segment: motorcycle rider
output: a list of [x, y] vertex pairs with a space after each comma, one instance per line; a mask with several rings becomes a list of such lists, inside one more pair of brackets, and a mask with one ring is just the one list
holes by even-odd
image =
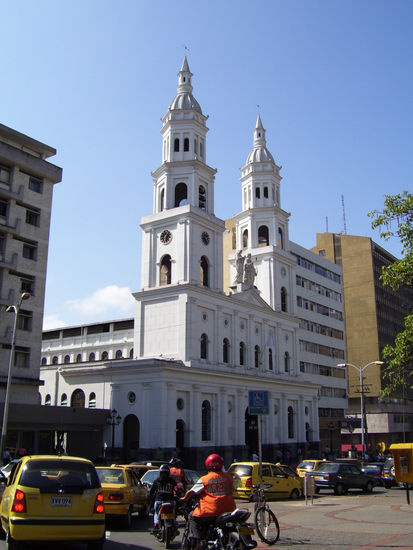
[[154, 508], [154, 519], [153, 532], [156, 532], [159, 528], [159, 521], [158, 512], [163, 502], [174, 502], [174, 490], [176, 483], [174, 479], [170, 474], [170, 468], [166, 463], [160, 466], [160, 473], [158, 478], [154, 481], [150, 490], [149, 498], [151, 506]]
[[191, 489], [187, 491], [182, 500], [184, 502], [188, 501], [193, 495], [199, 495], [199, 503], [189, 517], [189, 524], [191, 537], [193, 541], [193, 547], [198, 550], [202, 549], [202, 542], [206, 535], [209, 525], [215, 521], [217, 517], [226, 512], [231, 512], [236, 509], [236, 505], [233, 495], [233, 480], [230, 474], [222, 471], [224, 465], [224, 461], [220, 455], [213, 453], [208, 456], [205, 462], [205, 466], [208, 472], [205, 476], [201, 477], [198, 481]]
[[176, 481], [177, 485], [181, 484], [182, 488], [186, 491], [188, 483], [188, 481], [185, 475], [183, 468], [183, 461], [173, 456], [169, 462], [170, 470], [170, 474]]

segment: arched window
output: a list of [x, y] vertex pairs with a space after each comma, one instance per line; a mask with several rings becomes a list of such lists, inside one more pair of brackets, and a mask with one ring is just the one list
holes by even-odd
[[85, 395], [82, 389], [77, 389], [72, 393], [71, 400], [71, 407], [75, 407], [84, 408], [85, 406]]
[[223, 343], [223, 362], [225, 363], [229, 363], [229, 355], [230, 349], [229, 340], [226, 338], [224, 338]]
[[209, 287], [209, 265], [208, 260], [206, 256], [202, 256], [200, 262], [200, 280], [202, 285], [206, 287]]
[[59, 364], [58, 363], [58, 358], [57, 356], [53, 356], [52, 360], [52, 364], [55, 365]]
[[180, 146], [180, 142], [179, 138], [175, 138], [174, 143], [174, 152], [179, 152]]
[[69, 355], [65, 355], [64, 359], [64, 363], [66, 364], [70, 363], [70, 357]]
[[245, 343], [241, 341], [240, 343], [239, 350], [239, 361], [241, 366], [243, 366], [245, 363], [245, 354], [246, 350]]
[[118, 359], [122, 359], [123, 357], [122, 351], [121, 350], [117, 350], [115, 354], [115, 358]]
[[109, 359], [108, 358], [109, 356], [107, 351], [103, 351], [101, 356], [101, 360], [105, 361]]
[[185, 183], [181, 182], [176, 185], [175, 190], [175, 207], [181, 206], [187, 204], [187, 187]]
[[202, 403], [202, 441], [211, 441], [211, 406], [209, 401], [205, 400]]
[[203, 210], [206, 210], [206, 191], [204, 186], [200, 184], [199, 189], [199, 208]]
[[281, 228], [279, 228], [278, 231], [278, 247], [282, 249], [284, 249], [284, 245], [283, 232]]
[[268, 362], [269, 370], [273, 370], [273, 354], [272, 349], [269, 349], [268, 352]]
[[268, 227], [264, 225], [259, 227], [258, 232], [258, 246], [261, 247], [268, 246], [269, 244], [269, 234]]
[[163, 211], [165, 207], [165, 191], [163, 188], [160, 194], [160, 211]]
[[242, 247], [243, 249], [247, 249], [248, 247], [248, 229], [246, 229], [243, 231], [242, 238]]
[[260, 348], [257, 344], [254, 349], [254, 360], [255, 368], [259, 368], [260, 358]]
[[60, 402], [61, 406], [67, 406], [67, 395], [68, 394], [64, 393], [61, 395], [61, 399]]
[[133, 359], [133, 355], [134, 351], [132, 347], [129, 353], [129, 358]]
[[258, 198], [259, 200], [260, 196], [260, 189], [261, 188], [257, 187], [256, 186], [255, 193], [256, 198]]
[[284, 357], [284, 369], [287, 374], [290, 370], [290, 357], [289, 352], [285, 352]]
[[89, 403], [89, 408], [96, 408], [96, 394], [93, 392], [92, 391], [89, 395], [88, 405]]
[[203, 150], [203, 142], [200, 142], [200, 156], [202, 159], [204, 155]]
[[268, 198], [268, 188], [266, 185], [264, 188], [264, 198]]
[[171, 258], [168, 254], [162, 257], [162, 258], [160, 266], [160, 286], [163, 286], [171, 284], [171, 269], [172, 267]]
[[95, 361], [95, 353], [93, 352], [92, 351], [89, 355], [89, 361]]
[[79, 352], [79, 354], [77, 354], [76, 359], [76, 361], [77, 363], [82, 362], [82, 356]]
[[281, 289], [281, 309], [283, 312], [287, 312], [287, 292], [284, 286]]
[[197, 145], [197, 141], [198, 140], [194, 139], [194, 153], [197, 154], [197, 148], [198, 150]]
[[289, 406], [288, 409], [288, 438], [292, 439], [293, 437], [294, 439], [294, 412], [293, 407]]
[[208, 357], [208, 338], [206, 334], [205, 333], [201, 335], [200, 344], [200, 358], [203, 359], [207, 359]]
[[51, 404], [51, 395], [49, 394], [47, 394], [45, 398], [45, 400], [44, 405], [46, 406], [50, 406]]
[[184, 138], [184, 152], [188, 152], [189, 150], [189, 138]]
[[47, 358], [45, 357], [43, 357], [41, 363], [42, 366], [47, 365]]

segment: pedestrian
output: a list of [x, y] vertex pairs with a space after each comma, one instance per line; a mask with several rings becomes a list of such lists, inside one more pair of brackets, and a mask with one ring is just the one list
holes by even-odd
[[3, 453], [3, 464], [5, 465], [9, 463], [11, 459], [10, 453], [6, 448]]

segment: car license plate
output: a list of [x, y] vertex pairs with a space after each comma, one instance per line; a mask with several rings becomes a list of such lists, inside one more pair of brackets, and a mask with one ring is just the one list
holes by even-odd
[[53, 507], [71, 507], [72, 505], [72, 497], [68, 496], [51, 496], [50, 505]]
[[238, 527], [238, 533], [241, 535], [253, 535], [254, 533], [254, 529], [253, 527], [241, 525], [241, 526]]
[[318, 475], [314, 477], [316, 478], [315, 479], [321, 480], [325, 478], [322, 477], [324, 476]]
[[174, 514], [170, 513], [162, 513], [161, 515], [161, 519], [174, 519]]

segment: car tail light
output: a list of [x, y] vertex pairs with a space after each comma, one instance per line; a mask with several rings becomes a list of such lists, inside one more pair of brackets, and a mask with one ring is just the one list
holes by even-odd
[[252, 478], [250, 477], [246, 479], [246, 483], [245, 484], [246, 488], [252, 488]]
[[100, 514], [105, 512], [104, 503], [104, 497], [102, 493], [98, 493], [95, 500], [94, 508], [93, 513], [97, 513]]
[[163, 503], [161, 507], [159, 512], [166, 513], [174, 513], [174, 505], [171, 503]]
[[12, 506], [12, 511], [20, 513], [27, 513], [25, 494], [24, 492], [18, 489], [17, 488], [14, 498]]
[[123, 500], [124, 496], [122, 493], [110, 493], [108, 498], [109, 498], [110, 501], [119, 501]]
[[330, 478], [329, 474], [325, 474], [324, 476], [323, 474], [323, 479], [325, 480], [329, 480]]

